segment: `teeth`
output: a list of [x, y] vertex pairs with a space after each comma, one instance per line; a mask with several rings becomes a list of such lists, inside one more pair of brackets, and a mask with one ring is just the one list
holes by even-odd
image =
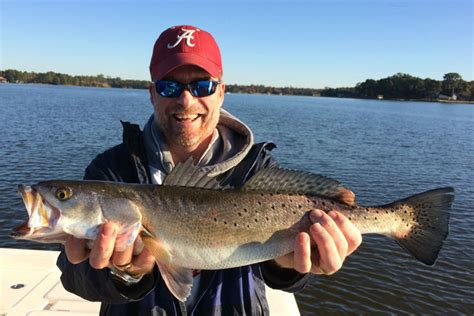
[[174, 117], [179, 120], [194, 120], [200, 115], [196, 114], [175, 114]]

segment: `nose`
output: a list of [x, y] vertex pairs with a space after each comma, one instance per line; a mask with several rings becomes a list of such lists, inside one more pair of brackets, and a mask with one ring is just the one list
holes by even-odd
[[191, 106], [195, 99], [188, 89], [184, 89], [180, 96], [178, 98], [178, 103], [183, 106], [186, 107]]

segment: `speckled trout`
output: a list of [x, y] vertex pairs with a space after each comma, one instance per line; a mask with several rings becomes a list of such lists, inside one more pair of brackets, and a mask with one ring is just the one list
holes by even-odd
[[449, 212], [454, 198], [454, 189], [449, 187], [435, 189], [387, 204], [378, 206], [360, 206], [355, 203], [353, 193], [337, 181], [326, 177], [310, 173], [274, 168], [262, 170], [252, 177], [242, 188], [236, 189], [222, 187], [204, 168], [197, 168], [189, 161], [174, 168], [162, 185], [127, 184], [114, 182], [56, 180], [41, 182], [31, 186], [18, 186], [30, 219], [13, 230], [11, 237], [49, 243], [64, 243], [67, 235], [94, 240], [98, 234], [100, 225], [108, 221], [117, 223], [119, 230], [115, 249], [120, 251], [134, 242], [139, 233], [144, 244], [155, 257], [160, 271], [170, 291], [183, 302], [190, 293], [193, 269], [225, 269], [269, 260], [292, 252], [295, 237], [299, 232], [308, 231], [311, 224], [308, 213], [314, 209], [321, 209], [326, 212], [336, 210], [348, 217], [363, 234], [371, 233], [384, 235], [396, 240], [404, 249], [425, 264], [433, 265], [448, 233]]

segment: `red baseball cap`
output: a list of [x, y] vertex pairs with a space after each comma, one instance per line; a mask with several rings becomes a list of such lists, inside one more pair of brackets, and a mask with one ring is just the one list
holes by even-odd
[[155, 43], [150, 65], [150, 72], [152, 80], [160, 80], [168, 73], [179, 66], [186, 65], [195, 65], [203, 69], [213, 77], [217, 78], [223, 75], [222, 63], [220, 51], [216, 42], [211, 34], [193, 26], [181, 25], [171, 27], [164, 31], [159, 37]]

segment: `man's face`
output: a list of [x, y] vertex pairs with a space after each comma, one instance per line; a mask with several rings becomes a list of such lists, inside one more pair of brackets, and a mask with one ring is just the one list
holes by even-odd
[[[162, 97], [158, 94], [153, 85], [150, 89], [152, 104], [153, 104], [155, 120], [166, 139], [168, 146], [173, 147], [173, 146], [186, 147], [191, 150], [197, 148], [202, 142], [210, 140], [219, 120], [219, 111], [224, 99], [224, 84], [221, 83], [214, 94], [206, 97], [194, 97], [186, 88], [179, 97], [171, 98]], [[207, 79], [217, 80], [217, 78], [212, 78], [206, 71], [196, 66], [186, 65], [177, 68], [166, 75], [163, 80], [172, 80], [186, 84], [198, 80]]]

